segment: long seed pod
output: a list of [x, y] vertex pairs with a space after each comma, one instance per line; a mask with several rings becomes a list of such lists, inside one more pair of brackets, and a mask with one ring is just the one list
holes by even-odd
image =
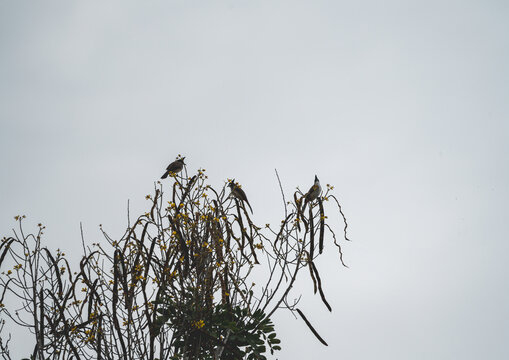
[[325, 341], [318, 333], [310, 323], [300, 309], [296, 308], [297, 311], [308, 327], [319, 341], [326, 346], [328, 346], [328, 345]]
[[58, 265], [54, 258], [50, 252], [47, 248], [42, 248], [45, 250], [48, 257], [54, 268], [55, 273], [57, 278], [58, 288], [58, 294], [61, 299], [63, 294], [62, 292], [63, 290], [62, 291], [63, 285], [62, 287], [62, 282], [60, 274], [60, 269], [59, 271]]
[[113, 285], [112, 304], [112, 308], [114, 316], [115, 318], [116, 316], [116, 312], [118, 300], [118, 293], [119, 271], [119, 266], [118, 264], [120, 260], [120, 252], [121, 251], [117, 250], [114, 253], [114, 274]]
[[177, 182], [179, 181], [175, 181], [175, 183], [173, 185], [172, 202], [175, 204], [177, 203], [176, 200], [176, 188], [179, 183]]
[[180, 201], [181, 204], [184, 203], [184, 202], [190, 191], [197, 177], [197, 175], [194, 175], [189, 181], [183, 196], [182, 197]]
[[135, 237], [135, 233], [134, 232], [137, 226], [140, 222], [140, 219], [138, 219], [132, 227], [129, 232], [126, 238], [126, 240], [124, 244], [123, 250], [122, 250], [124, 253], [129, 245], [130, 241], [129, 241], [132, 235], [134, 234]]
[[149, 224], [148, 220], [145, 224], [144, 228], [143, 228], [140, 240], [140, 245], [144, 243], [144, 239], [146, 235], [148, 226]]
[[123, 253], [119, 251], [118, 254], [118, 261], [117, 265], [123, 270], [118, 274], [119, 276], [119, 281], [121, 282], [125, 299], [125, 308], [128, 309], [129, 297], [129, 289], [127, 279], [127, 271], [125, 263], [124, 255]]
[[330, 312], [332, 312], [332, 308], [331, 307], [327, 301], [324, 294], [322, 287], [321, 280], [317, 269], [314, 263], [311, 263], [316, 277], [317, 278], [318, 288], [322, 301], [326, 306]]
[[159, 194], [159, 189], [156, 189], [156, 191], [150, 213], [152, 221], [155, 221], [154, 210], [156, 207]]
[[278, 241], [281, 237], [281, 235], [282, 235], [286, 225], [290, 219], [290, 218], [295, 214], [291, 213], [285, 219], [281, 225], [279, 233], [278, 233], [274, 242], [274, 246], [276, 245]]
[[151, 263], [156, 243], [156, 239], [152, 239], [152, 240], [149, 251], [148, 252], [146, 262], [147, 266], [145, 266], [145, 268], [144, 277], [147, 278], [148, 277], [148, 273], [150, 269], [149, 263], [150, 265]]
[[312, 206], [310, 206], [309, 209], [309, 220], [310, 226], [309, 224], [310, 238], [310, 258], [313, 259], [314, 257], [314, 247], [315, 249], [314, 237], [315, 233], [313, 216], [312, 211]]
[[44, 302], [43, 289], [41, 289], [39, 293], [39, 298], [40, 304], [39, 308], [40, 316], [39, 323], [40, 327], [39, 332], [39, 338], [38, 342], [40, 347], [40, 353], [41, 357], [43, 357], [44, 351], [44, 327], [45, 329], [44, 320]]
[[234, 201], [235, 200], [238, 217], [237, 218], [241, 232], [242, 239], [241, 248], [243, 249], [245, 246], [245, 238], [247, 235], [244, 230], [244, 227], [240, 211], [240, 207], [239, 202], [235, 197]]
[[316, 294], [317, 290], [317, 281], [315, 276], [314, 273], [313, 263], [309, 253], [305, 252], [306, 253], [308, 257], [308, 261], [307, 262], [311, 278], [312, 278], [314, 289], [314, 294]]
[[10, 278], [6, 283], [4, 287], [3, 285], [3, 290], [2, 294], [0, 298], [0, 303], [3, 303], [4, 297], [6, 293], [6, 292], [9, 288], [9, 283], [14, 280], [14, 278]]
[[102, 339], [103, 336], [102, 331], [102, 315], [99, 319], [97, 331], [98, 335], [97, 348], [96, 347], [97, 356], [97, 360], [102, 360], [102, 349], [101, 351]]
[[13, 238], [9, 238], [11, 239], [4, 242], [0, 245], [0, 249], [5, 245], [5, 249], [4, 249], [2, 254], [0, 257], [0, 267], [10, 247], [10, 246], [15, 239]]
[[322, 254], [323, 251], [324, 239], [325, 215], [324, 210], [322, 199], [319, 196], [318, 200], [319, 204], [320, 216], [319, 245], [319, 254]]
[[251, 262], [251, 260], [245, 255], [244, 250], [246, 246], [245, 243], [246, 238], [248, 242], [249, 243], [251, 252], [254, 257], [254, 260], [255, 264], [259, 264], [254, 248], [252, 241], [252, 240], [245, 230], [240, 212], [240, 208], [237, 199], [235, 199], [235, 201], [237, 205], [237, 210], [238, 216], [237, 220], [240, 228], [242, 237], [242, 241], [239, 245], [241, 253], [245, 259], [249, 262]]
[[[294, 192], [294, 200], [297, 211], [297, 219], [300, 220], [303, 218], [301, 211], [300, 204], [301, 206], [301, 200], [299, 200], [298, 195], [298, 191]], [[301, 231], [300, 222], [301, 221], [297, 221], [297, 225], [298, 231]]]
[[100, 279], [96, 279], [92, 284], [90, 287], [90, 293], [91, 295], [89, 300], [88, 313], [88, 319], [91, 319], [92, 310], [93, 302], [93, 298], [95, 295], [96, 301], [96, 303], [101, 301], [98, 293], [97, 292], [96, 287], [99, 280]]
[[175, 233], [178, 239], [182, 256], [184, 256], [184, 267], [183, 276], [187, 276], [189, 269], [190, 260], [189, 259], [189, 253], [188, 248], [184, 239], [177, 225], [171, 215], [167, 215], [172, 229]]
[[121, 260], [121, 252], [117, 249], [114, 254], [114, 276], [113, 293], [112, 308], [113, 320], [114, 326], [116, 331], [123, 351], [124, 359], [127, 359], [127, 353], [125, 344], [123, 339], [123, 335], [119, 323], [117, 313], [118, 294], [119, 270], [119, 264], [118, 264]]

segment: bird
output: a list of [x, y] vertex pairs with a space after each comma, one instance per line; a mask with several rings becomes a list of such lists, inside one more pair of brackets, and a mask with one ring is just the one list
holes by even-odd
[[228, 185], [231, 189], [231, 195], [232, 195], [236, 198], [246, 203], [249, 207], [252, 213], [253, 213], [253, 211], [247, 199], [247, 197], [245, 193], [241, 188], [240, 186], [236, 185], [234, 179], [230, 181]]
[[186, 165], [184, 162], [185, 157], [183, 157], [174, 161], [168, 165], [165, 172], [162, 176], [161, 179], [165, 179], [170, 173], [174, 173], [175, 174], [180, 172], [181, 171], [182, 171], [184, 165]]
[[319, 180], [317, 176], [315, 174], [315, 178], [314, 183], [309, 190], [304, 196], [304, 200], [305, 200], [303, 209], [301, 210], [303, 211], [305, 210], [307, 203], [316, 200], [321, 192], [321, 188]]

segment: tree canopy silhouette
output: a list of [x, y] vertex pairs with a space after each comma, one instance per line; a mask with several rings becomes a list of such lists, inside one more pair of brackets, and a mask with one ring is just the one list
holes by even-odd
[[[37, 233], [25, 234], [22, 224], [24, 216], [16, 216], [19, 227], [12, 236], [4, 237], [0, 245], [0, 316], [11, 323], [29, 328], [35, 337], [30, 359], [226, 359], [263, 359], [281, 348], [272, 319], [275, 310], [285, 308], [299, 315], [319, 341], [327, 345], [300, 309], [291, 291], [298, 276], [307, 273], [312, 279], [314, 294], [318, 292], [324, 305], [331, 311], [315, 261], [324, 252], [326, 237], [337, 248], [339, 262], [344, 265], [340, 245], [326, 215], [326, 204], [332, 204], [345, 223], [343, 239], [348, 240], [346, 234], [347, 224], [339, 202], [332, 192], [330, 184], [315, 201], [309, 203], [304, 214], [302, 203], [306, 195], [297, 189], [292, 200], [287, 202], [278, 176], [285, 212], [281, 223], [274, 227], [268, 224], [262, 227], [254, 224], [239, 196], [230, 196], [227, 183], [218, 191], [207, 184], [207, 173], [201, 168], [190, 178], [186, 170], [178, 174], [169, 171], [170, 182], [157, 182], [153, 194], [145, 197], [151, 202], [148, 211], [129, 224], [122, 238], [112, 238], [100, 227], [106, 240], [84, 247], [81, 261], [73, 268], [62, 250], [52, 251], [43, 245], [44, 226], [40, 223]], [[0, 353], [4, 359], [11, 359], [9, 348], [10, 336], [0, 337]], [[241, 188], [236, 183], [231, 188]]]

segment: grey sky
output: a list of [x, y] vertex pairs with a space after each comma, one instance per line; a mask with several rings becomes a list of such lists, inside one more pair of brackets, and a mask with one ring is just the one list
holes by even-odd
[[343, 245], [349, 269], [340, 268], [334, 255], [319, 262], [333, 314], [327, 312], [303, 281], [303, 309], [330, 346], [322, 347], [303, 324], [284, 312], [276, 316], [284, 347], [278, 359], [504, 359], [509, 357], [509, 286], [507, 205], [509, 198], [509, 90], [509, 7], [506, 1], [149, 1], [2, 1], [0, 8], [0, 235], [9, 235], [16, 214], [27, 214], [29, 226], [41, 221], [47, 226], [46, 244], [80, 253], [79, 222], [83, 222], [87, 242], [101, 240], [97, 225], [101, 223], [113, 236], [121, 234], [126, 225], [126, 202], [130, 198], [134, 215], [146, 209], [145, 197], [166, 166], [179, 153], [187, 156], [188, 170], [206, 167], [213, 185], [221, 185], [227, 177], [234, 177], [244, 185], [259, 224], [280, 222], [282, 207], [274, 171], [277, 167], [288, 195], [296, 186], [309, 187], [316, 173], [324, 183], [334, 184], [350, 223], [352, 243]]

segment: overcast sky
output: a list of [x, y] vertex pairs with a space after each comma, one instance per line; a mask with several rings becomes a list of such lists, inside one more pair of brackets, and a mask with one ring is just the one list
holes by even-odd
[[295, 289], [304, 293], [301, 307], [330, 346], [321, 346], [304, 324], [287, 313], [277, 315], [277, 330], [284, 343], [278, 359], [509, 359], [509, 225], [507, 206], [509, 199], [509, 3], [505, 1], [276, 1], [240, 0], [218, 1], [0, 1], [0, 236], [12, 235], [15, 214], [27, 214], [27, 230], [35, 231], [38, 221], [47, 225], [46, 245], [80, 254], [79, 222], [83, 223], [87, 242], [100, 242], [99, 223], [114, 237], [123, 234], [128, 198], [134, 215], [147, 208], [145, 198], [168, 163], [181, 153], [186, 156], [189, 172], [205, 166], [214, 187], [233, 177], [243, 184], [259, 224], [278, 223], [283, 212], [274, 168], [278, 169], [287, 195], [297, 187], [309, 188], [316, 173], [323, 183], [333, 184], [349, 221], [351, 243], [343, 245], [348, 269], [339, 266], [335, 254], [318, 261], [332, 313], [328, 313], [305, 281]]

